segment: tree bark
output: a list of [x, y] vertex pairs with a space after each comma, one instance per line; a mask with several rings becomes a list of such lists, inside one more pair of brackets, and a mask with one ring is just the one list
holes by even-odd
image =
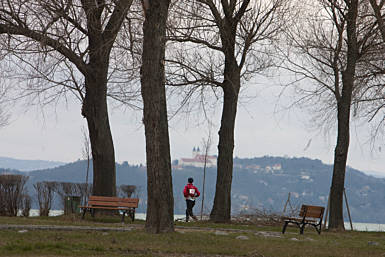
[[144, 31], [141, 75], [141, 87], [143, 102], [144, 103], [143, 120], [145, 128], [146, 146], [147, 170], [147, 191], [148, 195], [146, 219], [146, 223], [145, 227], [147, 232], [156, 233], [170, 232], [174, 231], [174, 204], [172, 184], [170, 151], [167, 113], [164, 66], [166, 23], [168, 15], [169, 0], [161, 0], [157, 1], [144, 1], [145, 20], [143, 27], [143, 33]]
[[231, 216], [231, 190], [233, 170], [234, 132], [238, 98], [240, 87], [240, 70], [234, 56], [233, 55], [226, 58], [225, 65], [225, 79], [222, 86], [224, 95], [224, 99], [221, 122], [221, 126], [219, 132], [218, 156], [217, 165], [217, 175], [216, 188], [213, 207], [210, 216], [210, 220], [217, 222], [230, 222]]
[[132, 0], [125, 0], [117, 1], [110, 18], [104, 28], [102, 15], [105, 1], [99, 3], [92, 0], [83, 0], [82, 5], [87, 17], [89, 58], [86, 71], [84, 71], [86, 91], [83, 103], [82, 114], [87, 119], [93, 160], [93, 195], [106, 196], [116, 196], [116, 173], [114, 149], [113, 141], [109, 123], [107, 101], [107, 87], [108, 71], [111, 49], [119, 31], [122, 23], [131, 5]]
[[332, 183], [330, 197], [330, 206], [329, 225], [329, 229], [344, 230], [343, 207], [343, 193], [345, 177], [347, 159], [349, 144], [349, 126], [350, 106], [350, 102], [342, 102], [338, 104], [338, 131], [337, 142], [335, 150]]
[[352, 95], [354, 86], [356, 66], [358, 59], [358, 53], [356, 25], [358, 12], [358, 0], [352, 0], [348, 6], [348, 12], [346, 17], [347, 27], [347, 64], [345, 69], [342, 74], [342, 81], [343, 85], [342, 89], [341, 96], [337, 98], [337, 120], [338, 118], [337, 142], [335, 150], [333, 173], [330, 197], [329, 229], [344, 230], [343, 209], [343, 194], [345, 177], [346, 167], [350, 136], [349, 130], [350, 126], [350, 111]]
[[237, 22], [231, 15], [224, 18], [220, 27], [220, 35], [225, 57], [224, 78], [222, 85], [224, 96], [224, 100], [222, 112], [221, 125], [219, 132], [218, 156], [217, 165], [217, 177], [213, 208], [210, 214], [210, 220], [220, 223], [230, 222], [231, 218], [231, 190], [233, 170], [234, 132], [238, 98], [240, 87], [240, 75], [241, 69], [238, 64], [235, 55], [236, 34]]
[[106, 96], [107, 92], [107, 66], [105, 69], [96, 67], [89, 69], [92, 71], [85, 77], [86, 91], [85, 98], [83, 104], [82, 114], [87, 120], [92, 153], [93, 165], [93, 195], [106, 196], [116, 196], [116, 175], [114, 149], [110, 126], [109, 122]]

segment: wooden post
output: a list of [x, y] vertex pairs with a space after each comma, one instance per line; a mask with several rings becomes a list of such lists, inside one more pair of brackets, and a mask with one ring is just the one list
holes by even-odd
[[204, 163], [203, 176], [202, 196], [202, 202], [201, 206], [200, 219], [203, 220], [204, 203], [205, 189], [206, 171], [208, 155], [209, 150], [211, 143], [211, 134], [209, 131], [209, 135], [207, 139], [207, 142], [203, 141], [203, 145], [205, 149]]
[[205, 192], [205, 188], [206, 172], [206, 167], [207, 157], [207, 153], [206, 151], [204, 166], [203, 174], [203, 178], [202, 195], [201, 211], [200, 214], [200, 220], [203, 220], [204, 201]]
[[330, 199], [330, 190], [329, 193], [327, 205], [325, 215], [325, 220], [323, 225], [323, 229], [326, 229], [326, 225], [327, 223], [329, 211]]
[[345, 201], [347, 209], [349, 219], [351, 228], [352, 232], [353, 230], [352, 220], [351, 218], [350, 211], [347, 198], [346, 196], [346, 192], [344, 187], [343, 194], [344, 192]]
[[284, 206], [283, 213], [285, 213], [288, 202], [290, 205], [290, 191], [288, 194], [288, 198]]

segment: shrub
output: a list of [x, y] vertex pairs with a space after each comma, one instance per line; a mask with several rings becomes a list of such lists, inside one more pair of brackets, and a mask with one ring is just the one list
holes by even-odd
[[31, 208], [31, 197], [27, 194], [23, 194], [21, 204], [21, 215], [25, 217], [29, 217], [30, 212]]
[[24, 192], [24, 188], [27, 181], [29, 177], [28, 176], [20, 175], [8, 174], [0, 175], [0, 215], [13, 216], [17, 216], [19, 210], [22, 203], [22, 199]]
[[40, 216], [48, 216], [51, 208], [55, 190], [57, 186], [57, 182], [42, 181], [44, 182], [38, 182], [34, 184], [34, 188], [35, 188], [37, 194], [37, 198], [39, 206], [39, 212]]
[[119, 186], [117, 192], [119, 193], [117, 194], [118, 196], [126, 198], [127, 197], [129, 198], [136, 190], [136, 186], [134, 185], [120, 185], [120, 188]]

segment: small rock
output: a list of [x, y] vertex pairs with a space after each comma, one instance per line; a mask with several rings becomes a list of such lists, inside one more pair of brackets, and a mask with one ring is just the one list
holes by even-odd
[[299, 241], [299, 239], [295, 238], [290, 238], [291, 241]]
[[24, 233], [28, 232], [28, 230], [19, 230], [18, 233]]
[[370, 241], [369, 240], [368, 245], [378, 246], [379, 244], [379, 243], [374, 241]]
[[185, 231], [179, 230], [175, 231], [178, 233], [185, 234]]
[[103, 232], [102, 235], [105, 236], [110, 234], [107, 232]]
[[258, 236], [269, 237], [282, 238], [282, 234], [279, 232], [272, 232], [262, 231], [258, 231], [260, 232], [256, 232], [255, 235]]
[[215, 233], [213, 234], [218, 235], [228, 235], [230, 234], [224, 231], [215, 231]]
[[236, 239], [241, 240], [249, 240], [249, 237], [241, 235], [239, 236], [237, 236]]

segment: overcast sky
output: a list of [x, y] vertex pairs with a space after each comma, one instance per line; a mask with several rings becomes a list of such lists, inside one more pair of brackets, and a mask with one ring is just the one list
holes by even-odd
[[[256, 87], [250, 89], [251, 95], [258, 94], [253, 100], [241, 103], [239, 107], [236, 124], [234, 156], [245, 158], [258, 157], [267, 155], [272, 156], [305, 157], [321, 160], [326, 163], [332, 163], [336, 138], [335, 131], [331, 130], [327, 135], [316, 130], [310, 130], [308, 122], [309, 116], [304, 110], [293, 109], [289, 112], [281, 112], [274, 114], [276, 99], [274, 90], [261, 90]], [[81, 158], [82, 146], [82, 127], [86, 127], [86, 123], [80, 113], [80, 103], [75, 102], [66, 104], [60, 104], [55, 108], [45, 108], [44, 115], [36, 108], [31, 108], [27, 113], [20, 108], [14, 108], [10, 125], [0, 129], [0, 156], [22, 159], [35, 159], [71, 162]], [[142, 114], [138, 112], [126, 111], [116, 108], [110, 108], [110, 120], [114, 141], [116, 158], [119, 163], [127, 161], [131, 164], [145, 163], [145, 148], [144, 129], [141, 123]], [[170, 121], [170, 129], [171, 155], [173, 160], [191, 156], [193, 146], [202, 146], [202, 138], [207, 138], [208, 130], [206, 125], [198, 126], [195, 118], [187, 119], [177, 118]], [[365, 171], [377, 171], [385, 175], [385, 153], [380, 151], [375, 152], [371, 151], [368, 142], [368, 127], [353, 125], [351, 132], [351, 141], [348, 162], [349, 166]], [[220, 103], [216, 117], [212, 117], [215, 124], [212, 130], [213, 143], [210, 154], [217, 154]]]

